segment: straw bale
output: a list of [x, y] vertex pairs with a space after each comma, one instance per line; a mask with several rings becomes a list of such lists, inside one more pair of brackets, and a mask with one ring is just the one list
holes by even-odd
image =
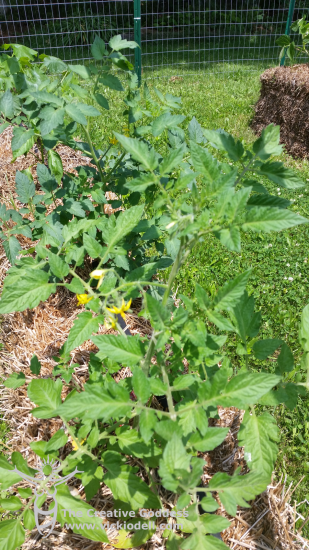
[[290, 67], [279, 67], [267, 69], [260, 77], [261, 83], [261, 90], [260, 97], [255, 107], [255, 115], [251, 125], [252, 129], [259, 135], [268, 124], [273, 123], [280, 126], [280, 131], [281, 141], [285, 146], [287, 151], [293, 156], [302, 158], [309, 157], [309, 121], [308, 117], [309, 103], [309, 64], [303, 64]]

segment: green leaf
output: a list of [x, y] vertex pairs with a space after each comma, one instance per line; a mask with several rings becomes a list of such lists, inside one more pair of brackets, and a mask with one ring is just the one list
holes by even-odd
[[86, 249], [88, 253], [91, 258], [95, 259], [99, 257], [102, 257], [103, 253], [103, 248], [98, 241], [86, 233], [84, 233], [83, 238], [83, 242]]
[[148, 313], [149, 313], [152, 325], [156, 330], [164, 330], [164, 329], [170, 320], [170, 315], [166, 308], [152, 296], [150, 294], [146, 294], [146, 301]]
[[20, 202], [25, 203], [23, 204], [28, 204], [29, 202], [35, 194], [35, 185], [32, 179], [31, 181], [28, 176], [24, 172], [17, 171], [15, 176], [16, 188]]
[[77, 106], [73, 104], [68, 104], [64, 107], [68, 115], [76, 122], [81, 124], [85, 126], [87, 125], [87, 119]]
[[67, 263], [57, 255], [49, 251], [48, 254], [48, 258], [50, 267], [53, 274], [60, 279], [63, 279], [68, 275], [69, 271], [69, 267]]
[[166, 129], [175, 128], [184, 121], [186, 117], [182, 115], [173, 115], [167, 111], [161, 115], [154, 120], [152, 124], [152, 133], [154, 137], [158, 137]]
[[102, 40], [97, 34], [93, 43], [91, 47], [91, 52], [93, 56], [96, 60], [103, 60], [103, 59], [107, 54], [108, 56], [108, 52], [106, 49], [104, 40]]
[[67, 442], [68, 441], [68, 437], [65, 433], [63, 429], [61, 429], [57, 431], [47, 443], [45, 450], [46, 455], [50, 451], [54, 451], [59, 449], [64, 446]]
[[220, 330], [227, 331], [231, 331], [236, 332], [236, 329], [231, 322], [218, 312], [216, 311], [212, 311], [208, 310], [207, 312], [207, 316], [210, 322], [214, 323]]
[[51, 174], [54, 176], [58, 183], [60, 183], [63, 176], [63, 166], [62, 161], [60, 156], [57, 152], [52, 149], [49, 149], [48, 154], [48, 164]]
[[191, 456], [187, 454], [186, 450], [180, 437], [175, 432], [171, 434], [171, 437], [166, 446], [164, 450], [163, 456], [163, 460], [160, 460], [160, 470], [162, 467], [161, 465], [163, 461], [170, 474], [177, 470], [186, 470], [189, 468]]
[[290, 37], [286, 35], [282, 35], [276, 40], [276, 44], [278, 44], [280, 46], [289, 46], [291, 41]]
[[248, 280], [252, 270], [250, 269], [237, 276], [236, 278], [225, 283], [223, 287], [220, 289], [215, 297], [213, 302], [215, 310], [219, 311], [222, 310], [229, 310], [237, 305], [239, 299], [243, 294], [245, 290]]
[[63, 100], [54, 94], [46, 92], [47, 91], [40, 91], [38, 92], [30, 92], [30, 95], [36, 100], [41, 103], [49, 105], [54, 105], [57, 107], [63, 107]]
[[[102, 523], [102, 518], [94, 516], [93, 507], [80, 498], [73, 497], [70, 492], [68, 487], [64, 484], [57, 487], [57, 501], [58, 505], [57, 516], [57, 522], [58, 520], [63, 528], [65, 524], [71, 523], [73, 532], [91, 540], [106, 543], [110, 543]], [[76, 514], [77, 511], [82, 513], [81, 517], [68, 517], [68, 512], [64, 512], [64, 510], [71, 510]], [[94, 529], [87, 528], [87, 524], [94, 524]]]
[[247, 203], [247, 207], [256, 206], [262, 206], [266, 207], [270, 206], [274, 207], [285, 208], [289, 207], [291, 203], [290, 202], [289, 200], [276, 196], [261, 194], [253, 194], [249, 199]]
[[219, 239], [222, 245], [226, 246], [227, 249], [231, 251], [240, 252], [241, 250], [241, 238], [239, 228], [235, 226], [231, 226], [233, 227], [223, 229], [218, 231], [214, 232], [215, 236]]
[[209, 482], [209, 490], [218, 492], [221, 501], [228, 514], [232, 516], [236, 516], [237, 510], [237, 505], [246, 508], [250, 508], [250, 505], [246, 502], [254, 499], [256, 495], [260, 495], [266, 488], [269, 482], [268, 476], [263, 476], [260, 472], [241, 475], [235, 475], [231, 478], [228, 474], [221, 472], [217, 472]]
[[100, 76], [99, 82], [105, 86], [106, 86], [113, 90], [118, 91], [124, 91], [124, 89], [120, 81], [116, 76], [110, 74], [106, 74], [101, 77]]
[[0, 506], [5, 510], [15, 511], [18, 510], [22, 507], [22, 503], [21, 500], [17, 497], [13, 496], [5, 499], [0, 499]]
[[37, 418], [47, 419], [53, 417], [55, 411], [61, 403], [61, 396], [62, 384], [59, 379], [55, 382], [49, 378], [47, 379], [38, 379], [32, 380], [28, 387], [28, 396], [30, 400], [40, 407], [32, 410], [32, 414]]
[[23, 128], [15, 126], [13, 132], [13, 136], [11, 144], [13, 155], [13, 160], [22, 155], [27, 154], [34, 144], [35, 138], [34, 132], [32, 129], [26, 130]]
[[5, 130], [5, 129], [9, 127], [10, 125], [10, 123], [4, 123], [0, 125], [0, 136]]
[[41, 368], [41, 364], [36, 355], [34, 354], [31, 359], [30, 364], [30, 369], [33, 374], [38, 375], [40, 374]]
[[15, 373], [10, 374], [8, 378], [4, 381], [4, 386], [10, 389], [16, 389], [24, 385], [26, 381], [25, 375], [21, 372], [17, 373], [18, 372], [13, 372]]
[[225, 428], [209, 427], [206, 433], [201, 436], [197, 431], [189, 438], [188, 444], [193, 446], [197, 450], [203, 452], [210, 451], [214, 449], [222, 443], [225, 439], [230, 428]]
[[203, 130], [201, 126], [195, 117], [193, 117], [188, 126], [189, 139], [194, 142], [197, 143], [201, 143], [204, 141]]
[[0, 112], [3, 113], [4, 117], [9, 119], [13, 118], [15, 109], [14, 106], [14, 98], [10, 90], [6, 90], [0, 99]]
[[132, 386], [136, 396], [141, 403], [144, 404], [147, 402], [151, 394], [151, 390], [150, 387], [149, 382], [143, 371], [139, 367], [135, 367], [133, 371]]
[[270, 156], [275, 155], [277, 156], [281, 154], [283, 150], [283, 147], [280, 143], [280, 126], [275, 126], [274, 124], [270, 124], [270, 125], [263, 129], [261, 136], [254, 142], [253, 146], [253, 150], [256, 156], [257, 156], [262, 160], [267, 160]]
[[189, 375], [182, 375], [176, 378], [173, 383], [172, 390], [175, 391], [180, 391], [186, 389], [192, 385], [196, 382], [196, 378], [194, 376], [187, 374]]
[[258, 173], [266, 177], [278, 185], [285, 188], [292, 189], [297, 189], [305, 186], [305, 184], [299, 176], [291, 169], [286, 167], [280, 162], [269, 162], [262, 165], [259, 169]]
[[69, 333], [68, 339], [65, 344], [65, 350], [67, 353], [71, 351], [81, 345], [90, 338], [92, 334], [97, 332], [99, 327], [100, 322], [103, 322], [103, 316], [95, 317], [94, 318], [92, 312], [86, 311], [79, 314], [79, 315], [75, 320], [73, 325]]
[[190, 142], [191, 157], [194, 168], [199, 172], [205, 176], [207, 183], [212, 183], [220, 176], [220, 172], [217, 160], [215, 160], [207, 149], [200, 146], [193, 142]]
[[293, 370], [294, 366], [294, 359], [293, 354], [290, 349], [288, 345], [284, 342], [282, 345], [280, 354], [279, 355], [277, 360], [277, 364], [281, 373], [291, 372]]
[[186, 147], [184, 143], [183, 145], [176, 149], [174, 149], [165, 157], [163, 161], [160, 165], [160, 172], [161, 176], [168, 174], [182, 161]]
[[[99, 229], [101, 229], [104, 240], [108, 243], [110, 250], [121, 240], [128, 234], [131, 232], [141, 219], [143, 214], [144, 209], [144, 205], [138, 205], [121, 212], [117, 218], [116, 223], [116, 227], [111, 225], [110, 231], [108, 225], [103, 226], [98, 224]], [[110, 223], [113, 220], [111, 215], [109, 219]], [[105, 230], [106, 226], [108, 228], [106, 232]]]
[[93, 95], [98, 104], [103, 108], [107, 110], [109, 110], [109, 105], [108, 101], [102, 94], [98, 93], [97, 93]]
[[91, 78], [91, 72], [89, 68], [83, 65], [77, 65], [68, 65], [68, 67], [70, 70], [76, 74], [78, 74], [82, 79], [86, 80], [90, 78]]
[[152, 409], [148, 408], [142, 411], [139, 417], [139, 427], [141, 435], [146, 444], [147, 443], [151, 440], [151, 439], [153, 435], [154, 429], [157, 422], [157, 418], [155, 413]]
[[266, 232], [275, 231], [279, 231], [305, 223], [309, 223], [307, 219], [293, 212], [281, 208], [263, 207], [254, 207], [248, 211], [246, 215], [246, 220], [242, 227], [245, 231], [250, 229], [254, 231], [262, 231]]
[[6, 241], [6, 239], [2, 241], [2, 244], [9, 262], [13, 265], [15, 264], [16, 258], [22, 248], [19, 242], [15, 236], [10, 236]]
[[238, 440], [241, 446], [245, 446], [245, 459], [249, 468], [265, 476], [266, 475], [271, 479], [272, 474], [278, 451], [276, 443], [280, 440], [279, 431], [275, 420], [269, 413], [265, 412], [261, 416], [251, 415], [247, 410], [241, 424], [238, 436]]
[[158, 183], [159, 179], [155, 174], [150, 173], [146, 173], [130, 181], [125, 183], [125, 187], [131, 191], [134, 192], [143, 192], [150, 186]]
[[215, 145], [219, 150], [227, 152], [227, 153], [231, 160], [235, 161], [239, 161], [242, 157], [244, 153], [244, 148], [241, 142], [234, 139], [233, 136], [221, 130], [216, 131], [212, 130], [202, 130], [205, 136], [211, 145]]
[[109, 42], [109, 46], [115, 51], [119, 51], [119, 50], [127, 48], [132, 49], [139, 47], [137, 43], [134, 41], [127, 41], [126, 39], [122, 39], [121, 35], [116, 35], [111, 38]]
[[48, 193], [51, 193], [51, 191], [54, 191], [58, 188], [57, 183], [55, 179], [51, 174], [50, 170], [43, 164], [37, 164], [37, 174], [40, 185], [43, 190]]
[[23, 544], [25, 540], [25, 532], [20, 522], [20, 520], [16, 519], [8, 519], [10, 520], [5, 520], [0, 523], [0, 550], [15, 550]]
[[274, 354], [274, 353], [280, 346], [283, 342], [279, 339], [267, 339], [263, 340], [260, 340], [254, 343], [253, 348], [252, 347], [255, 357], [260, 360], [263, 360], [270, 356]]
[[90, 117], [102, 115], [101, 114], [100, 111], [99, 111], [94, 107], [91, 105], [90, 105], [83, 103], [77, 103], [76, 105], [79, 110], [86, 116], [92, 116]]
[[209, 496], [206, 496], [208, 497], [204, 497], [200, 502], [200, 506], [201, 505], [204, 511], [209, 512], [215, 512], [219, 507], [218, 503], [216, 501], [213, 497]]
[[26, 510], [25, 510], [23, 518], [24, 525], [26, 529], [32, 531], [36, 525], [34, 513], [32, 510], [28, 509]]
[[181, 543], [181, 549], [184, 550], [227, 550], [228, 548], [222, 541], [212, 536], [205, 536], [202, 531], [196, 531]]
[[117, 140], [119, 141], [126, 151], [130, 153], [133, 159], [134, 159], [141, 163], [147, 170], [152, 171], [158, 166], [158, 160], [156, 152], [154, 148], [150, 147], [145, 143], [133, 138], [126, 137], [114, 132]]
[[157, 396], [165, 395], [167, 392], [167, 388], [159, 378], [150, 378], [149, 381], [152, 393]]
[[42, 301], [46, 301], [50, 295], [56, 291], [56, 284], [48, 284], [49, 274], [43, 271], [33, 270], [28, 270], [25, 274], [19, 281], [17, 285], [12, 288], [8, 287], [4, 288], [0, 303], [0, 313], [10, 313], [16, 311], [23, 311], [28, 308], [31, 309], [37, 306]]
[[111, 393], [106, 390], [99, 384], [92, 384], [89, 386], [85, 384], [85, 391], [80, 393], [76, 393], [65, 400], [57, 409], [56, 414], [68, 419], [77, 417], [93, 421], [99, 419], [106, 421], [112, 418], [114, 419], [129, 414], [134, 404], [130, 401], [129, 394], [124, 388], [119, 388], [119, 394], [117, 395]]
[[257, 402], [259, 398], [270, 390], [282, 379], [276, 375], [263, 373], [251, 373], [247, 372], [236, 376], [228, 383], [226, 387], [216, 399], [216, 402], [222, 406], [226, 407], [233, 406], [241, 408], [248, 404], [253, 404]]
[[130, 336], [130, 337], [111, 335], [100, 335], [90, 338], [99, 349], [99, 353], [96, 355], [101, 359], [108, 358], [128, 366], [133, 366], [139, 363], [144, 356], [145, 352], [145, 346], [142, 342], [140, 336]]
[[48, 105], [42, 109], [40, 113], [41, 121], [40, 125], [40, 129], [42, 136], [47, 136], [51, 131], [55, 129], [59, 126], [63, 124], [64, 117], [65, 113], [65, 109], [62, 107], [55, 109], [50, 105]]

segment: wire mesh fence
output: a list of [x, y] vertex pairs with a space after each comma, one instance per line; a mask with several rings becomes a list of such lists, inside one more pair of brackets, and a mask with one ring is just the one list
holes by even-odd
[[[144, 77], [155, 76], [182, 76], [206, 71], [228, 73], [237, 71], [240, 66], [248, 71], [267, 67], [278, 62], [279, 47], [275, 44], [276, 38], [285, 32], [285, 27], [288, 15], [289, 0], [141, 0], [141, 40], [143, 73]], [[20, 42], [42, 53], [50, 54], [71, 62], [90, 59], [90, 46], [97, 33], [107, 42], [113, 34], [120, 34], [127, 39], [134, 40], [134, 0], [0, 0], [0, 43]], [[305, 14], [309, 15], [309, 0], [296, 0], [293, 20], [301, 17]]]

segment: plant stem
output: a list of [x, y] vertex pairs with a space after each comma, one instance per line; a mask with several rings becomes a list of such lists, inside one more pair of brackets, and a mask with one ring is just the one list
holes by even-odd
[[163, 381], [167, 386], [167, 402], [171, 420], [176, 421], [176, 415], [174, 406], [173, 401], [171, 389], [170, 387], [168, 375], [166, 370], [164, 366], [162, 365], [161, 364], [161, 369], [162, 373]]
[[[96, 165], [100, 174], [100, 176], [102, 180], [103, 183], [104, 181], [104, 175], [102, 169], [95, 153], [92, 141], [90, 136], [88, 127], [84, 126], [82, 126], [84, 130], [86, 137], [88, 143], [90, 148], [91, 154]], [[105, 187], [103, 189], [105, 192]]]

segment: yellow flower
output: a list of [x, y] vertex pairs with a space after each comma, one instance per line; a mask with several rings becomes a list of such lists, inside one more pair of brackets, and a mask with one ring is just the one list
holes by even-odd
[[109, 140], [110, 144], [115, 145], [119, 142], [118, 141], [116, 138], [111, 138], [110, 136]]
[[98, 280], [97, 288], [99, 288], [102, 283], [105, 274], [105, 270], [99, 269], [100, 270], [95, 270], [90, 273], [90, 277], [91, 277]]
[[77, 306], [83, 305], [88, 303], [89, 302], [94, 298], [86, 294], [77, 294], [77, 299], [78, 301]]
[[84, 439], [80, 442], [80, 445], [79, 445], [72, 439], [71, 438], [72, 448], [75, 452], [76, 451], [81, 447], [86, 440], [86, 438]]
[[123, 127], [123, 130], [124, 134], [126, 137], [130, 137], [130, 131], [129, 127], [125, 127], [127, 126]]
[[115, 314], [120, 314], [123, 319], [125, 320], [125, 312], [129, 310], [132, 302], [132, 300], [131, 298], [127, 304], [125, 304], [124, 300], [122, 300], [122, 304], [120, 308], [114, 306], [111, 308], [107, 308], [108, 311]]
[[117, 330], [117, 326], [115, 320], [113, 318], [109, 317], [108, 322], [105, 323], [105, 327], [108, 329], [113, 328], [111, 329]]

